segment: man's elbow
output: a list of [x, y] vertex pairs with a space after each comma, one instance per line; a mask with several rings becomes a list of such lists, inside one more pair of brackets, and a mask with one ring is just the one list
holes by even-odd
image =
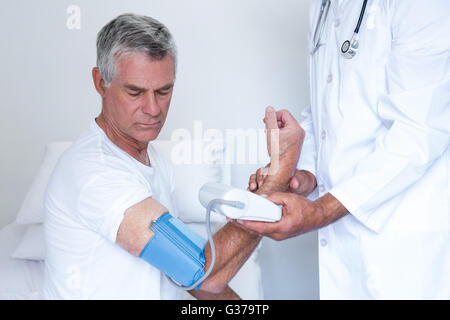
[[199, 290], [204, 291], [209, 293], [218, 294], [222, 293], [225, 288], [228, 284], [224, 281], [219, 281], [221, 280], [214, 278], [216, 277], [208, 277], [208, 278], [204, 280]]

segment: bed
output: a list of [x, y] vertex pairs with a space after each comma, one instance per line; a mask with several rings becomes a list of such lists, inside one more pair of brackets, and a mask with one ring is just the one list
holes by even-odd
[[14, 300], [18, 299], [25, 300], [42, 298], [41, 290], [43, 282], [44, 261], [14, 258], [12, 257], [19, 245], [28, 227], [27, 225], [19, 225], [15, 222], [3, 227], [0, 231], [0, 299], [5, 300]]

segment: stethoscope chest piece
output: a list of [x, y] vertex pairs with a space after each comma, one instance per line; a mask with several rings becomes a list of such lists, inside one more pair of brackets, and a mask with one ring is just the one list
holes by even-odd
[[359, 43], [357, 39], [357, 35], [355, 34], [354, 34], [351, 40], [345, 40], [341, 47], [341, 51], [344, 57], [348, 59], [352, 59], [356, 54], [358, 50], [359, 46]]
[[357, 25], [355, 29], [352, 37], [351, 40], [345, 40], [341, 47], [341, 52], [346, 59], [351, 59], [357, 54], [359, 47], [358, 35], [359, 31], [364, 15], [367, 3], [367, 0], [364, 0], [363, 4], [358, 21]]
[[[368, 0], [364, 0], [356, 28], [355, 29], [351, 40], [345, 40], [341, 47], [341, 52], [346, 59], [351, 59], [357, 54], [359, 46], [358, 35], [359, 31], [364, 15], [367, 3]], [[313, 39], [314, 47], [311, 54], [315, 54], [318, 50], [322, 44], [321, 44], [320, 40], [322, 36], [324, 29], [325, 22], [327, 17], [330, 6], [331, 0], [322, 0], [322, 4], [320, 10], [319, 18], [317, 22], [315, 30]]]

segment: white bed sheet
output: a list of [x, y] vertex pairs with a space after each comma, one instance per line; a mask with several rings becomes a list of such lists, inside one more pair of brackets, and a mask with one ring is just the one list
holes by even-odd
[[42, 289], [44, 273], [44, 261], [38, 261], [15, 259], [11, 258], [11, 255], [19, 243], [28, 226], [24, 225], [17, 225], [15, 222], [7, 225], [0, 230], [0, 300], [17, 300], [42, 299]]

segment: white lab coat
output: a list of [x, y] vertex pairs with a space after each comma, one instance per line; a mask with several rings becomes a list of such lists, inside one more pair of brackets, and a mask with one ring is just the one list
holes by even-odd
[[[313, 172], [317, 179], [319, 196], [331, 192], [351, 213], [330, 225], [319, 230], [319, 262], [320, 298], [328, 299], [449, 299], [450, 275], [449, 241], [450, 163], [450, 0], [369, 0], [359, 34], [360, 50], [353, 59], [347, 60], [340, 53], [341, 44], [351, 37], [356, 26], [363, 0], [332, 0], [322, 39], [325, 43], [310, 59], [311, 107], [304, 112], [305, 119], [302, 123], [306, 136], [298, 167]], [[312, 38], [322, 0], [313, 0], [311, 4], [310, 23], [310, 52], [312, 49]]]

